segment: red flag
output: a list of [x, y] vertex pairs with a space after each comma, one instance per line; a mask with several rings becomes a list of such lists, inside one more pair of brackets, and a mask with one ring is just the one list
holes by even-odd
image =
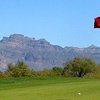
[[100, 28], [100, 16], [95, 18], [94, 19], [94, 28]]

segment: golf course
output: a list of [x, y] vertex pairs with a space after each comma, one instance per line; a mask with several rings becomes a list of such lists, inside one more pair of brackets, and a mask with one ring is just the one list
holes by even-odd
[[8, 78], [0, 79], [0, 100], [100, 100], [100, 79], [98, 78], [76, 78], [58, 77], [25, 77], [21, 77], [17, 78]]

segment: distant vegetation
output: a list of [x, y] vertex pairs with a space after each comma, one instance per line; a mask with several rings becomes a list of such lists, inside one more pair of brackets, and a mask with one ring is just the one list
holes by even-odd
[[23, 61], [20, 61], [16, 64], [8, 64], [8, 69], [4, 72], [0, 72], [0, 76], [1, 78], [4, 77], [26, 77], [24, 76], [30, 77], [45, 76], [43, 77], [53, 76], [51, 77], [56, 76], [61, 76], [66, 77], [70, 76], [77, 77], [100, 77], [100, 65], [96, 64], [95, 62], [90, 59], [86, 58], [82, 58], [76, 57], [78, 58], [75, 58], [69, 61], [70, 62], [65, 62], [64, 66], [63, 67], [57, 66], [55, 66], [51, 69], [46, 69], [37, 71], [29, 68]]
[[87, 74], [90, 73], [91, 73], [95, 72], [96, 66], [97, 66], [95, 62], [90, 59], [86, 58], [74, 58], [74, 59], [70, 61], [65, 63], [64, 72], [65, 73], [69, 74], [73, 76], [82, 77]]

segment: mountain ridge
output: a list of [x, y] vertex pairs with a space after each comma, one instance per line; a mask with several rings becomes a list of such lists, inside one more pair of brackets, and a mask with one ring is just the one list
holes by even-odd
[[94, 60], [98, 63], [100, 63], [100, 47], [94, 46], [96, 45], [92, 45], [90, 46], [85, 48], [73, 47], [62, 47], [58, 45], [54, 45], [47, 41], [48, 40], [42, 39], [37, 40], [34, 38], [30, 38], [26, 36], [19, 34], [13, 34], [8, 37], [4, 37], [1, 41], [0, 39], [0, 69], [7, 69], [7, 64], [11, 63], [15, 63], [19, 61], [20, 60], [22, 60], [32, 68], [36, 70], [41, 70], [45, 68], [51, 68], [55, 66], [61, 66], [65, 63], [64, 62], [68, 61], [73, 58], [78, 56], [79, 57], [86, 57], [90, 58]]

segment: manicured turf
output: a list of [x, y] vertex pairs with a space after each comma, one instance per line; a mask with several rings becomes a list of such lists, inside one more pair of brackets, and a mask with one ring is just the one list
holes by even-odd
[[[100, 100], [100, 79], [90, 78], [92, 79], [78, 78], [65, 78], [61, 77], [59, 78], [35, 78], [29, 77], [31, 78], [16, 78], [0, 79], [0, 100]], [[79, 91], [81, 94], [82, 95], [78, 95]]]

